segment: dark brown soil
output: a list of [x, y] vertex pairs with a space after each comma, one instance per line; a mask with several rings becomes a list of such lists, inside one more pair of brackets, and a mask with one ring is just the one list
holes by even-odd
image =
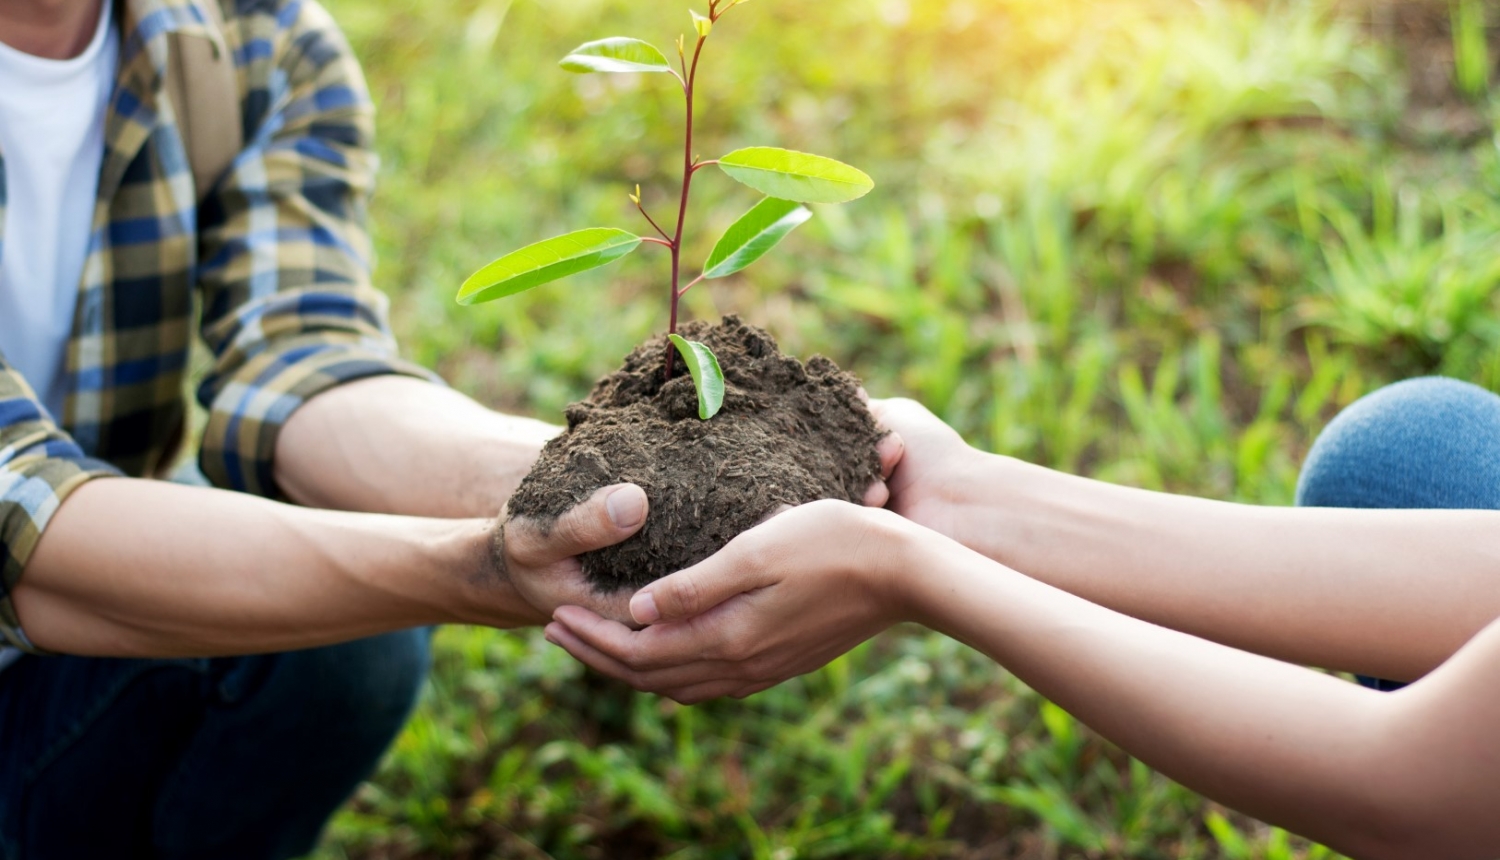
[[723, 411], [707, 422], [698, 419], [696, 390], [679, 358], [673, 380], [663, 385], [667, 339], [656, 337], [631, 353], [618, 371], [600, 380], [586, 400], [567, 407], [568, 430], [547, 444], [539, 460], [510, 501], [510, 514], [548, 523], [604, 486], [627, 481], [640, 485], [650, 498], [650, 512], [643, 530], [620, 545], [584, 555], [581, 560], [586, 578], [602, 592], [637, 587], [703, 560], [779, 507], [832, 497], [858, 503], [880, 472], [876, 445], [881, 436], [858, 394], [858, 380], [819, 355], [804, 364], [782, 353], [767, 332], [728, 316], [718, 326], [696, 321], [682, 326], [683, 337], [704, 342], [716, 353], [727, 380]]

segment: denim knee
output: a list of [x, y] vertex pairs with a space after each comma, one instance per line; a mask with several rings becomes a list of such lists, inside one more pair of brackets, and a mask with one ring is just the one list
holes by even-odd
[[295, 676], [296, 697], [302, 708], [329, 715], [340, 714], [338, 731], [345, 737], [362, 735], [379, 739], [381, 748], [401, 729], [415, 704], [427, 676], [430, 659], [430, 630], [415, 628], [328, 647], [282, 656]]
[[1297, 505], [1315, 507], [1500, 509], [1500, 397], [1478, 386], [1446, 378], [1430, 377], [1395, 383], [1358, 400], [1335, 418], [1317, 439], [1308, 456], [1297, 487]]
[[424, 684], [428, 668], [430, 632], [424, 629], [398, 632], [328, 647], [242, 660], [219, 682], [219, 704], [203, 725], [157, 811], [158, 857], [172, 860], [210, 856], [224, 860], [265, 860], [302, 856], [312, 849], [325, 822], [373, 770], [406, 721]]

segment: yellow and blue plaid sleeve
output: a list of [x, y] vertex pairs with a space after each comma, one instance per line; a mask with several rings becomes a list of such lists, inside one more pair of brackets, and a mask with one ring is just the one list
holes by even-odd
[[268, 496], [278, 495], [271, 470], [279, 430], [302, 403], [328, 388], [359, 378], [394, 373], [436, 380], [429, 372], [400, 360], [387, 323], [387, 298], [371, 285], [370, 248], [364, 220], [378, 162], [373, 151], [373, 107], [357, 62], [333, 19], [312, 0], [286, 0], [277, 16], [255, 19], [268, 24], [236, 35], [236, 56], [250, 85], [245, 104], [249, 137], [246, 148], [200, 210], [200, 284], [203, 291], [202, 332], [216, 360], [198, 393], [209, 414], [201, 452], [202, 471], [216, 486]]
[[23, 632], [10, 597], [49, 522], [70, 492], [91, 478], [120, 474], [115, 468], [103, 462], [86, 457], [80, 447], [54, 423], [23, 378], [0, 357], [0, 643], [28, 650], [34, 650]]

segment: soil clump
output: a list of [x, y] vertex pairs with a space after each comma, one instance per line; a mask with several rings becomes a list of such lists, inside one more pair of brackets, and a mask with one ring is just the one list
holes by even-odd
[[587, 580], [602, 593], [637, 587], [705, 559], [779, 507], [832, 498], [858, 503], [881, 472], [876, 446], [882, 435], [858, 394], [859, 380], [820, 355], [804, 363], [782, 353], [769, 334], [730, 315], [717, 325], [697, 320], [683, 325], [680, 334], [708, 345], [719, 359], [727, 382], [723, 410], [710, 421], [699, 420], [696, 390], [680, 357], [675, 360], [674, 379], [664, 383], [667, 339], [659, 336], [636, 348], [617, 371], [599, 380], [587, 398], [566, 408], [567, 430], [550, 442], [511, 500], [509, 514], [549, 523], [602, 487], [621, 482], [637, 483], [648, 494], [650, 509], [646, 524], [636, 535], [619, 545], [583, 555], [580, 560]]

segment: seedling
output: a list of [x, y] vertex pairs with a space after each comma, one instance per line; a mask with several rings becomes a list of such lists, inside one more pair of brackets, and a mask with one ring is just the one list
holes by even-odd
[[[680, 354], [697, 389], [700, 419], [709, 420], [721, 409], [725, 386], [718, 360], [706, 345], [677, 336], [680, 300], [696, 284], [736, 274], [766, 254], [788, 234], [813, 216], [806, 203], [846, 203], [867, 194], [875, 184], [863, 171], [825, 157], [771, 147], [743, 147], [717, 159], [699, 160], [693, 151], [694, 105], [700, 60], [711, 31], [728, 11], [750, 0], [711, 0], [707, 16], [691, 11], [696, 40], [690, 47], [685, 36], [676, 41], [679, 68], [674, 68], [660, 49], [634, 38], [616, 37], [582, 44], [560, 62], [563, 69], [577, 73], [658, 73], [675, 77], [685, 95], [684, 154], [679, 208], [674, 231], [669, 234], [645, 209], [638, 185], [630, 200], [657, 235], [644, 237], [616, 228], [585, 229], [542, 241], [501, 257], [467, 278], [458, 295], [459, 304], [470, 305], [513, 295], [574, 274], [607, 265], [650, 243], [668, 249], [671, 258], [669, 344], [665, 359], [665, 380], [673, 377], [675, 355]], [[713, 248], [700, 274], [683, 286], [681, 254], [693, 179], [698, 171], [714, 165], [731, 178], [767, 196], [733, 224]]]

